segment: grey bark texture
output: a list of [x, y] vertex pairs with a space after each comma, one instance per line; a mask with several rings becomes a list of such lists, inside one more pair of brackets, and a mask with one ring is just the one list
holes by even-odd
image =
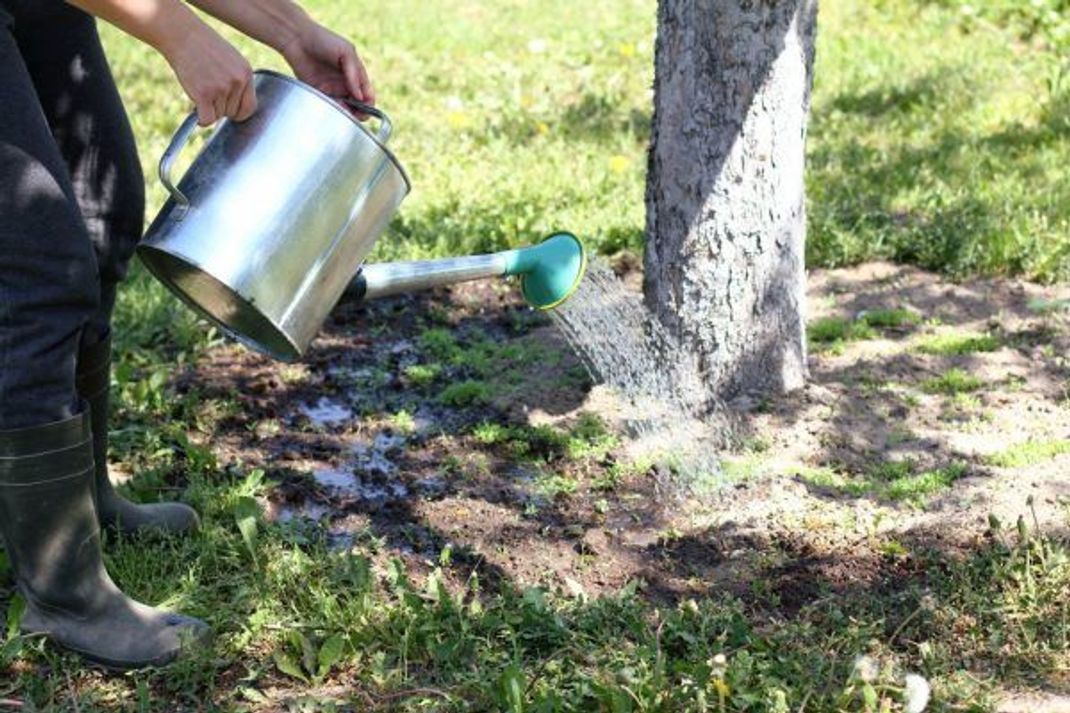
[[680, 341], [682, 354], [693, 362], [711, 398], [724, 399], [743, 393], [775, 393], [800, 387], [807, 376], [805, 336], [805, 198], [803, 177], [806, 131], [812, 83], [817, 0], [659, 0], [655, 62], [654, 111], [646, 195], [647, 223], [644, 288], [648, 306]]

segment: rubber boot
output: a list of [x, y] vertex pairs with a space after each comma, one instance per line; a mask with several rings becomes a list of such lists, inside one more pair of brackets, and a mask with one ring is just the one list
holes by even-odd
[[131, 600], [116, 587], [104, 568], [100, 547], [100, 530], [93, 499], [94, 466], [91, 428], [87, 411], [74, 418], [39, 427], [0, 432], [0, 527], [19, 590], [27, 603], [21, 626], [25, 633], [48, 635], [54, 642], [108, 668], [127, 669], [164, 665], [175, 659], [185, 648], [203, 641], [209, 632], [207, 626], [197, 619], [158, 610]]
[[89, 404], [93, 436], [93, 446], [95, 462], [95, 492], [97, 513], [103, 527], [129, 534], [151, 531], [183, 534], [196, 530], [200, 521], [195, 511], [185, 504], [172, 502], [145, 504], [138, 504], [125, 499], [116, 492], [109, 477], [107, 458], [110, 398], [111, 340], [107, 338], [97, 344], [79, 351], [77, 368], [77, 388], [79, 396]]

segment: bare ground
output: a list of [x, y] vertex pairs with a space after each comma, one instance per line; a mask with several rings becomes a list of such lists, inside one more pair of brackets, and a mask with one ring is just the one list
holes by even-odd
[[[553, 326], [525, 309], [502, 285], [482, 284], [339, 310], [303, 365], [281, 366], [235, 347], [219, 348], [181, 379], [181, 385], [232, 399], [235, 407], [214, 437], [228, 458], [263, 467], [275, 483], [265, 504], [269, 518], [307, 538], [323, 537], [334, 547], [373, 543], [382, 558], [400, 556], [416, 571], [438, 565], [447, 547], [455, 582], [476, 575], [486, 583], [540, 584], [580, 597], [609, 592], [636, 580], [655, 601], [675, 601], [724, 589], [788, 612], [837, 592], [881, 592], [926, 577], [917, 553], [929, 547], [955, 553], [992, 536], [990, 515], [1011, 527], [1019, 516], [1052, 532], [1064, 529], [1070, 495], [1070, 452], [1014, 467], [996, 465], [999, 453], [1028, 442], [1070, 442], [1070, 311], [1059, 306], [1070, 290], [999, 279], [956, 284], [917, 269], [877, 263], [846, 270], [814, 272], [809, 289], [811, 316], [857, 317], [875, 310], [908, 309], [918, 321], [874, 330], [876, 335], [810, 357], [811, 381], [802, 391], [776, 399], [741, 398], [731, 405], [744, 416], [744, 435], [736, 452], [727, 454], [729, 480], [719, 492], [680, 500], [651, 469], [628, 470], [625, 443], [596, 458], [567, 458], [556, 452], [519, 454], [503, 443], [487, 444], [472, 433], [478, 423], [571, 427], [586, 413], [597, 413], [615, 429], [614, 395], [592, 384]], [[447, 366], [432, 384], [414, 382], [412, 367], [434, 361], [423, 334], [431, 328], [450, 332], [462, 345], [481, 338], [541, 355], [534, 360], [498, 355], [501, 378], [484, 379], [493, 387], [486, 398], [465, 406], [442, 403], [442, 388], [472, 375], [463, 363]], [[956, 477], [922, 496], [893, 499], [881, 479], [890, 462], [917, 474], [951, 468]], [[992, 350], [953, 355], [923, 353], [918, 345], [938, 334], [989, 335], [996, 339]], [[981, 379], [979, 386], [961, 396], [931, 392], [925, 383], [955, 368]], [[574, 484], [574, 492], [545, 487], [550, 471]], [[625, 473], [607, 486], [607, 473]]]

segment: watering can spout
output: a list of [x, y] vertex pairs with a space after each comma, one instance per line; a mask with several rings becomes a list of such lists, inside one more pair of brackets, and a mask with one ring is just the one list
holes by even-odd
[[527, 302], [538, 309], [552, 309], [568, 299], [576, 290], [586, 269], [587, 259], [585, 250], [579, 239], [570, 233], [560, 231], [534, 246], [490, 254], [436, 260], [365, 264], [346, 290], [346, 300], [359, 301], [478, 279], [513, 275], [520, 276], [522, 294]]

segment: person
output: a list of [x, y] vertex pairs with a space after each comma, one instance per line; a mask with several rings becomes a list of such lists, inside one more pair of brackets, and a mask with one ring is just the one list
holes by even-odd
[[[100, 527], [128, 533], [154, 530], [182, 534], [195, 530], [199, 521], [194, 510], [180, 503], [134, 504], [114, 491], [106, 469], [111, 319], [117, 288], [143, 229], [144, 185], [131, 129], [97, 34], [96, 17], [109, 22], [160, 51], [195, 106], [200, 124], [209, 125], [223, 118], [242, 122], [257, 110], [252, 69], [240, 53], [180, 0], [0, 0], [0, 528], [18, 590], [26, 602], [21, 626], [108, 668], [126, 669], [164, 665], [207, 636], [208, 626], [197, 619], [148, 607], [126, 596], [111, 580], [101, 558]], [[320, 25], [289, 0], [191, 0], [195, 6], [281, 53], [297, 77], [331, 95], [375, 104], [375, 95], [364, 66], [350, 42]]]

